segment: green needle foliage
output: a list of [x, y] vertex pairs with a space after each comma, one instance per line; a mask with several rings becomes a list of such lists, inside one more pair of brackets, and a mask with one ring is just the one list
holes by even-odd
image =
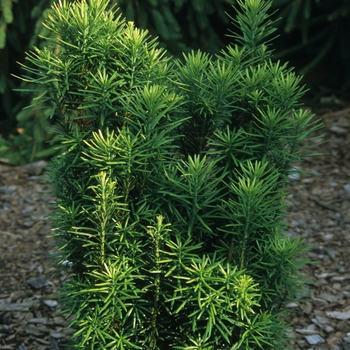
[[304, 155], [301, 145], [320, 124], [313, 122], [310, 114], [302, 109], [298, 101], [305, 91], [291, 68], [271, 61], [270, 41], [274, 28], [268, 13], [271, 3], [260, 0], [238, 1], [239, 11], [235, 21], [242, 33], [233, 35], [236, 42], [214, 57], [201, 51], [185, 54], [183, 61], [169, 59], [145, 30], [140, 30], [109, 8], [107, 0], [83, 0], [75, 3], [60, 0], [53, 7], [44, 25], [58, 37], [47, 48], [34, 50], [26, 55], [30, 65], [24, 66], [31, 74], [22, 78], [35, 84], [40, 97], [35, 103], [52, 104], [51, 115], [59, 120], [55, 129], [61, 141], [60, 154], [51, 161], [49, 171], [56, 200], [55, 210], [52, 216], [54, 235], [57, 240], [57, 267], [67, 275], [61, 290], [61, 308], [64, 315], [72, 316], [70, 325], [75, 331], [71, 347], [79, 349], [208, 349], [284, 349], [286, 340], [284, 316], [287, 302], [296, 300], [298, 291], [303, 285], [299, 270], [305, 262], [299, 255], [306, 249], [302, 241], [288, 237], [283, 221], [285, 189], [292, 164]]

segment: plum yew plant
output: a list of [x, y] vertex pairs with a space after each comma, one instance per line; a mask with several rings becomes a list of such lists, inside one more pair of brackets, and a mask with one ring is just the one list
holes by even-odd
[[299, 78], [288, 65], [273, 61], [269, 45], [274, 28], [268, 13], [271, 2], [262, 0], [240, 0], [237, 17], [233, 20], [242, 34], [231, 34], [235, 42], [215, 57], [200, 51], [184, 55], [184, 60], [171, 60], [147, 33], [126, 22], [106, 0], [84, 0], [73, 2], [58, 0], [44, 25], [55, 34], [56, 40], [48, 39], [47, 48], [30, 51], [24, 68], [34, 74], [35, 78], [25, 77], [41, 95], [34, 103], [52, 104], [52, 114], [58, 120], [55, 129], [61, 140], [61, 153], [51, 161], [49, 172], [56, 200], [55, 210], [52, 216], [54, 235], [57, 240], [58, 268], [64, 270], [67, 277], [61, 289], [61, 308], [74, 330], [72, 349], [207, 349], [284, 349], [286, 340], [284, 315], [287, 301], [296, 300], [298, 290], [303, 283], [298, 269], [305, 263], [299, 254], [306, 249], [301, 240], [289, 238], [283, 222], [285, 190], [292, 163], [304, 155], [301, 144], [319, 125], [298, 102], [304, 91]]

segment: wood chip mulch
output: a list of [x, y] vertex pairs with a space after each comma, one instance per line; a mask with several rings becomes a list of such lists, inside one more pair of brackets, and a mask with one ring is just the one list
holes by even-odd
[[[324, 134], [323, 139], [326, 143], [317, 146], [319, 151], [326, 155], [306, 159], [297, 167], [308, 172], [290, 180], [296, 185], [289, 187], [287, 220], [291, 235], [304, 238], [306, 243], [312, 249], [305, 255], [318, 263], [304, 266], [303, 274], [315, 283], [308, 287], [310, 295], [301, 295], [303, 302], [287, 305], [292, 309], [290, 333], [297, 341], [291, 343], [292, 349], [311, 350], [350, 350], [350, 106], [342, 106], [337, 110], [324, 108], [316, 114], [323, 120], [324, 126], [317, 134]], [[52, 261], [48, 256], [53, 243], [47, 236], [51, 233], [48, 217], [51, 198], [47, 188], [42, 182], [42, 171], [46, 162], [12, 167], [0, 161], [0, 350], [59, 350], [61, 345], [69, 338], [71, 332], [64, 327], [66, 322], [57, 312], [57, 298], [56, 293], [60, 280], [53, 272]]]
[[41, 180], [44, 176], [40, 175], [46, 162], [40, 162], [29, 165], [12, 167], [0, 163], [0, 349], [36, 350], [59, 349], [59, 342], [65, 339], [67, 333], [64, 329], [65, 320], [56, 314], [57, 298], [56, 293], [59, 282], [53, 272], [52, 262], [48, 256], [53, 243], [47, 237], [50, 233], [50, 226], [47, 216], [50, 211], [51, 196]]

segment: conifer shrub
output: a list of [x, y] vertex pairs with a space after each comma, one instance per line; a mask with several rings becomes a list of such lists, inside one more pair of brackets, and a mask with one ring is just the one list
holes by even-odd
[[145, 30], [140, 30], [108, 6], [108, 0], [83, 0], [73, 3], [61, 0], [54, 5], [45, 24], [59, 39], [46, 48], [29, 52], [27, 58], [33, 68], [26, 68], [36, 75], [31, 81], [41, 88], [41, 101], [53, 103], [52, 113], [58, 120], [56, 131], [61, 140], [60, 153], [50, 162], [49, 173], [56, 201], [52, 218], [54, 236], [57, 242], [57, 268], [67, 276], [61, 288], [60, 306], [74, 331], [71, 347], [79, 349], [284, 349], [286, 340], [284, 316], [287, 302], [296, 300], [301, 286], [300, 267], [306, 262], [299, 256], [306, 248], [301, 240], [289, 238], [284, 224], [286, 187], [293, 163], [304, 155], [301, 145], [319, 125], [298, 102], [305, 90], [291, 68], [271, 60], [270, 39], [275, 29], [268, 13], [271, 3], [260, 0], [239, 0], [237, 17], [232, 19], [242, 33], [231, 35], [235, 41], [215, 57], [200, 51], [185, 54], [183, 60], [169, 59]]

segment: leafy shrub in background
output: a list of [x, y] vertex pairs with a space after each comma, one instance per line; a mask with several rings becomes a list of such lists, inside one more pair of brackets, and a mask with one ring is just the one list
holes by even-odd
[[350, 54], [348, 37], [344, 34], [350, 31], [350, 0], [308, 0], [304, 1], [292, 0], [273, 0], [273, 7], [282, 9], [278, 15], [281, 19], [279, 25], [281, 36], [276, 42], [277, 51], [275, 57], [284, 60], [288, 59], [293, 65], [297, 67], [300, 74], [306, 75], [306, 80], [311, 88], [315, 99], [326, 94], [333, 94], [343, 98], [349, 98], [349, 91], [350, 72], [348, 65]]
[[27, 78], [40, 93], [42, 103], [53, 103], [52, 113], [57, 119], [56, 131], [61, 142], [61, 153], [51, 161], [49, 171], [56, 199], [56, 209], [52, 217], [57, 245], [58, 269], [66, 270], [67, 277], [61, 289], [61, 309], [67, 317], [73, 315], [70, 326], [75, 330], [72, 347], [88, 349], [285, 349], [284, 316], [287, 301], [296, 300], [298, 290], [304, 283], [299, 274], [299, 267], [305, 263], [299, 255], [305, 248], [302, 241], [290, 239], [283, 224], [285, 187], [292, 162], [301, 158], [300, 142], [319, 126], [298, 102], [305, 90], [291, 68], [271, 61], [271, 52], [267, 44], [274, 28], [267, 12], [272, 3], [259, 0], [239, 1], [240, 11], [234, 21], [242, 33], [232, 35], [236, 41], [215, 57], [200, 51], [184, 54], [184, 61], [171, 61], [148, 34], [108, 9], [106, 0], [71, 2], [61, 1], [55, 4], [45, 24], [58, 38], [45, 47], [28, 53], [28, 69], [35, 77]]
[[149, 29], [152, 35], [158, 35], [161, 46], [165, 48], [173, 55], [181, 56], [181, 52], [188, 51], [199, 48], [207, 52], [216, 53], [224, 46], [221, 30], [229, 24], [229, 19], [224, 12], [237, 2], [234, 0], [217, 0], [197, 1], [175, 0], [153, 0], [141, 2], [137, 1], [122, 0], [117, 2], [127, 19], [135, 22], [138, 27]]
[[22, 60], [25, 50], [32, 47], [38, 43], [38, 35], [42, 35], [46, 33], [40, 22], [46, 15], [48, 6], [49, 7], [52, 0], [29, 0], [21, 3], [11, 0], [0, 0], [0, 58], [1, 62], [0, 71], [0, 94], [2, 94], [1, 106], [8, 115], [12, 115], [13, 111], [9, 99], [11, 89], [14, 85], [11, 81], [10, 73], [17, 70], [16, 60]]
[[[20, 93], [12, 90], [19, 85], [11, 74], [19, 74], [19, 67], [16, 61], [24, 61], [24, 52], [35, 45], [41, 46], [38, 35], [46, 35], [47, 31], [41, 24], [42, 19], [45, 18], [51, 0], [30, 0], [24, 1], [0, 0], [0, 7], [0, 123], [0, 157], [5, 157], [12, 163], [22, 163], [44, 158], [53, 154], [45, 143], [50, 139], [48, 114], [48, 110], [34, 110], [28, 109], [21, 111], [23, 107], [27, 105], [34, 96], [30, 93]], [[23, 82], [22, 87], [25, 91], [25, 86]]]

